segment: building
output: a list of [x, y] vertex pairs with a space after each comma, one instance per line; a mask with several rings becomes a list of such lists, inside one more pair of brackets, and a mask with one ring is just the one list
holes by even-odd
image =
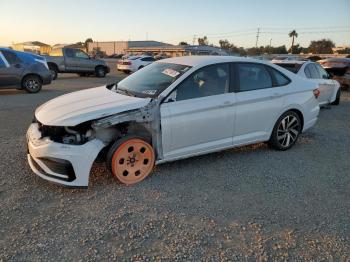
[[69, 48], [81, 49], [82, 51], [86, 52], [86, 49], [83, 43], [76, 43], [74, 44], [56, 44], [52, 46], [52, 49], [56, 49]]
[[30, 52], [38, 54], [48, 54], [51, 50], [51, 46], [41, 42], [37, 41], [30, 41], [26, 42], [14, 44], [13, 43], [12, 47], [14, 50], [21, 51]]
[[145, 53], [155, 55], [163, 55], [171, 57], [181, 56], [200, 55], [231, 55], [226, 51], [218, 47], [213, 46], [201, 45], [182, 45], [180, 46], [170, 46], [148, 47], [131, 47], [126, 49], [126, 53], [134, 55], [140, 55]]
[[88, 43], [87, 52], [92, 53], [100, 52], [106, 54], [106, 55], [119, 54], [125, 54], [127, 49], [135, 47], [143, 48], [148, 47], [162, 47], [171, 46], [171, 45], [166, 43], [155, 41], [110, 41], [108, 42], [90, 42]]
[[332, 48], [333, 53], [338, 54], [338, 52], [346, 49], [349, 50], [350, 49], [350, 45], [347, 45], [343, 46], [339, 46]]

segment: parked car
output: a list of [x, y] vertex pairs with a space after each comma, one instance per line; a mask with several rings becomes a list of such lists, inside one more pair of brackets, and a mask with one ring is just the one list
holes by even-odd
[[278, 150], [289, 150], [296, 142], [300, 134], [310, 128], [316, 123], [319, 112], [317, 97], [319, 93], [318, 84], [299, 77], [287, 70], [267, 62], [239, 57], [191, 56], [160, 60], [131, 75], [118, 83], [76, 92], [59, 97], [47, 102], [35, 111], [35, 120], [30, 126], [27, 133], [28, 149], [28, 161], [34, 173], [47, 180], [69, 186], [88, 186], [90, 169], [96, 157], [104, 148], [107, 152], [106, 161], [113, 174], [119, 182], [130, 185], [141, 181], [152, 172], [154, 165], [243, 145], [266, 141], [272, 147]]
[[96, 59], [92, 58], [82, 50], [73, 48], [61, 48], [59, 49], [54, 49], [50, 52], [50, 56], [46, 56], [47, 63], [52, 74], [53, 79], [57, 79], [58, 73], [76, 73], [80, 76], [85, 76], [93, 74], [99, 77], [105, 77], [106, 74], [110, 72], [110, 69], [104, 60]]
[[350, 58], [330, 58], [318, 61], [325, 70], [332, 75], [333, 75], [333, 79], [337, 80], [344, 88], [350, 88]]
[[29, 93], [36, 93], [40, 91], [43, 85], [47, 85], [51, 83], [52, 79], [51, 74], [48, 68], [45, 58], [41, 56], [29, 53], [21, 52], [6, 48], [0, 48], [0, 88], [12, 88], [23, 89]]
[[281, 61], [283, 62], [274, 63], [300, 76], [316, 83], [319, 85], [320, 94], [318, 99], [320, 106], [328, 104], [339, 105], [341, 92], [340, 85], [337, 81], [332, 79], [332, 76], [328, 73], [317, 63], [309, 61]]
[[126, 73], [136, 72], [136, 71], [141, 69], [146, 66], [154, 62], [156, 60], [151, 56], [132, 56], [126, 59], [119, 60], [117, 64], [117, 69], [118, 71], [122, 71]]
[[305, 61], [305, 59], [301, 57], [297, 56], [286, 55], [284, 56], [280, 56], [274, 57], [271, 61], [272, 63], [276, 63], [284, 61]]

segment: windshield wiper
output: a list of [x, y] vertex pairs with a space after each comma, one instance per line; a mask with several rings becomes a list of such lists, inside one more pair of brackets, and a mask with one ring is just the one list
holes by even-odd
[[136, 97], [136, 95], [132, 92], [126, 89], [117, 88], [116, 86], [116, 92], [122, 93], [127, 95], [130, 96]]

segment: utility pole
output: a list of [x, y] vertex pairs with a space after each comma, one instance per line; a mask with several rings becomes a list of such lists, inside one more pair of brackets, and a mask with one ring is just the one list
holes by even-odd
[[258, 41], [260, 32], [260, 28], [258, 28], [256, 38], [256, 43], [255, 47], [257, 48], [258, 44]]
[[196, 33], [193, 37], [193, 45], [195, 45], [195, 41], [196, 41], [197, 36]]

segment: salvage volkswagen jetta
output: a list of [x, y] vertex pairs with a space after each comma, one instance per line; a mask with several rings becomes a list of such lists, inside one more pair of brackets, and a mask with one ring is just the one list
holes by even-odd
[[51, 100], [37, 108], [34, 119], [27, 132], [28, 154], [28, 161], [34, 173], [47, 180], [69, 186], [88, 187], [90, 170], [95, 158], [104, 152], [107, 164], [119, 182], [130, 185], [141, 181], [151, 173], [154, 165], [238, 146], [267, 141], [270, 146], [278, 150], [287, 150], [295, 144], [300, 134], [314, 125], [319, 113], [319, 107], [316, 99], [319, 93], [317, 84], [307, 81], [284, 69], [264, 61], [235, 57], [193, 56], [167, 59], [156, 62], [142, 69], [118, 83], [67, 94]]

